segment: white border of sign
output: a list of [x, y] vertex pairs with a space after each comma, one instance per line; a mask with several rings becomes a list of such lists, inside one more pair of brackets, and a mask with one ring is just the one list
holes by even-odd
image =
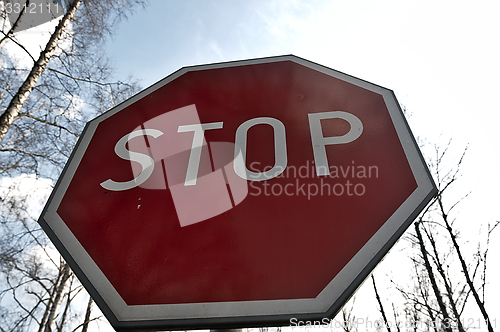
[[[204, 328], [232, 328], [254, 326], [289, 325], [289, 319], [293, 317], [299, 320], [320, 320], [325, 317], [331, 318], [338, 311], [364, 280], [435, 194], [437, 190], [395, 97], [392, 91], [306, 60], [292, 55], [274, 57], [188, 67], [181, 69], [88, 123], [49, 200], [40, 218], [39, 222], [73, 269], [108, 319], [116, 329], [155, 328], [181, 329]], [[59, 205], [100, 122], [113, 115], [187, 72], [218, 68], [277, 62], [291, 61], [379, 94], [383, 96], [405, 154], [417, 183], [418, 187], [315, 299], [302, 299], [182, 304], [129, 306], [121, 297], [56, 212]]]

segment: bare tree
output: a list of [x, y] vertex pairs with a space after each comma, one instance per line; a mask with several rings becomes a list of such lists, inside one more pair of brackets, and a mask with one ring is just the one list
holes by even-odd
[[48, 63], [52, 57], [67, 25], [74, 16], [81, 3], [81, 0], [75, 0], [68, 3], [68, 7], [65, 14], [60, 21], [45, 47], [45, 48], [40, 54], [39, 58], [35, 61], [31, 70], [21, 86], [16, 93], [11, 99], [6, 109], [5, 109], [0, 117], [0, 142], [2, 142], [10, 127], [19, 114], [21, 108], [30, 95], [38, 80], [44, 71]]
[[493, 227], [489, 226], [485, 245], [479, 241], [477, 252], [467, 258], [463, 254], [458, 238], [459, 229], [457, 225], [450, 221], [450, 215], [463, 199], [459, 199], [446, 210], [445, 197], [451, 196], [452, 185], [458, 180], [465, 151], [458, 159], [454, 166], [445, 170], [445, 158], [449, 152], [449, 145], [444, 149], [435, 148], [435, 157], [429, 165], [437, 181], [438, 193], [432, 202], [420, 215], [414, 226], [414, 231], [407, 234], [406, 239], [418, 250], [413, 253], [414, 275], [414, 289], [409, 289], [396, 284], [397, 290], [403, 295], [407, 302], [407, 313], [419, 320], [423, 319], [428, 327], [430, 323], [435, 331], [450, 331], [454, 329], [464, 332], [468, 329], [462, 324], [462, 315], [466, 307], [471, 307], [474, 302], [482, 314], [489, 331], [493, 331], [485, 305], [484, 292], [481, 300], [479, 294], [486, 286], [486, 274], [487, 266], [486, 261], [491, 233], [497, 224]]
[[[417, 236], [418, 242], [420, 249], [425, 268], [429, 279], [440, 310], [441, 315], [444, 322], [450, 322], [450, 317], [437, 282], [436, 276], [430, 262], [423, 238], [420, 229], [420, 221], [415, 223], [415, 229]], [[451, 327], [447, 324], [443, 324], [444, 331], [450, 332], [452, 331]]]
[[[103, 53], [103, 44], [118, 22], [139, 5], [144, 6], [143, 0], [66, 0], [64, 4], [65, 12], [39, 54], [30, 54], [27, 47], [16, 38], [15, 30], [20, 18], [9, 27], [4, 16], [0, 46], [0, 331], [72, 331], [78, 329], [87, 330], [90, 322], [99, 318], [91, 317], [92, 301], [82, 310], [73, 306], [75, 298], [81, 294], [82, 287], [74, 276], [66, 263], [59, 256], [36, 222], [40, 210], [50, 189], [39, 195], [34, 195], [41, 182], [50, 187], [59, 174], [87, 120], [117, 104], [138, 91], [137, 82], [112, 81], [113, 69]], [[28, 66], [12, 57], [8, 51], [13, 48], [19, 48], [32, 63]], [[33, 181], [32, 186], [26, 189], [19, 183], [25, 180]]]
[[[459, 260], [461, 267], [461, 271], [467, 283], [469, 290], [472, 294], [475, 301], [481, 313], [488, 328], [488, 332], [494, 332], [493, 327], [486, 309], [483, 296], [483, 302], [480, 298], [477, 290], [475, 285], [473, 281], [473, 276], [475, 275], [475, 271], [471, 272], [462, 253], [461, 247], [458, 242], [456, 234], [449, 220], [448, 214], [450, 210], [445, 210], [442, 199], [441, 195], [438, 195], [437, 201], [439, 206], [439, 210], [443, 221], [450, 238], [452, 241], [455, 252]], [[483, 287], [485, 284], [485, 272], [484, 270]]]
[[32, 55], [9, 31], [3, 33], [13, 47], [22, 49], [33, 65], [29, 68], [24, 68], [8, 58], [4, 47], [0, 49], [3, 59], [2, 63], [5, 77], [4, 82], [11, 81], [14, 75], [16, 84], [9, 84], [0, 101], [0, 173], [13, 174], [17, 172], [44, 173], [48, 169], [45, 165], [55, 166], [60, 170], [68, 156], [79, 133], [88, 119], [105, 110], [110, 106], [125, 99], [139, 90], [136, 83], [119, 82], [109, 82], [112, 76], [112, 68], [102, 51], [106, 36], [113, 32], [113, 28], [117, 22], [138, 5], [143, 5], [142, 0], [103, 0], [74, 0], [66, 1], [65, 12], [39, 55]]

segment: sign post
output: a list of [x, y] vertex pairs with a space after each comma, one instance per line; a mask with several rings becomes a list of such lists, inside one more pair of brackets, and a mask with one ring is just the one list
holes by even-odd
[[183, 68], [88, 123], [40, 219], [40, 223], [116, 330], [161, 329], [235, 328], [294, 324], [306, 320], [327, 320], [333, 317], [403, 233], [436, 192], [436, 188], [392, 91], [295, 56], [290, 55]]

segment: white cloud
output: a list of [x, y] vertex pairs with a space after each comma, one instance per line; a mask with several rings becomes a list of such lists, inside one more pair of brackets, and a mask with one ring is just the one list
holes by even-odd
[[209, 47], [216, 55], [222, 59], [224, 58], [222, 49], [221, 48], [216, 41], [212, 40], [209, 43]]
[[0, 178], [0, 196], [3, 200], [0, 210], [2, 215], [6, 216], [10, 214], [9, 207], [10, 207], [10, 203], [21, 209], [16, 210], [17, 213], [21, 213], [20, 217], [35, 220], [36, 220], [40, 214], [46, 201], [52, 190], [53, 186], [52, 180], [38, 177], [34, 174], [23, 174], [15, 177], [6, 177]]

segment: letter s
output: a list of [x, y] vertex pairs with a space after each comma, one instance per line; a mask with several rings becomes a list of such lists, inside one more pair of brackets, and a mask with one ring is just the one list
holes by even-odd
[[156, 138], [164, 134], [160, 131], [155, 129], [145, 129], [131, 132], [131, 133], [124, 136], [117, 142], [114, 149], [116, 154], [123, 159], [137, 162], [141, 164], [142, 170], [140, 174], [135, 178], [129, 181], [123, 182], [117, 182], [109, 179], [99, 184], [105, 189], [115, 191], [122, 191], [134, 188], [145, 182], [151, 175], [154, 169], [154, 160], [149, 156], [145, 154], [130, 151], [126, 149], [126, 143], [133, 138], [144, 135], [148, 135]]

